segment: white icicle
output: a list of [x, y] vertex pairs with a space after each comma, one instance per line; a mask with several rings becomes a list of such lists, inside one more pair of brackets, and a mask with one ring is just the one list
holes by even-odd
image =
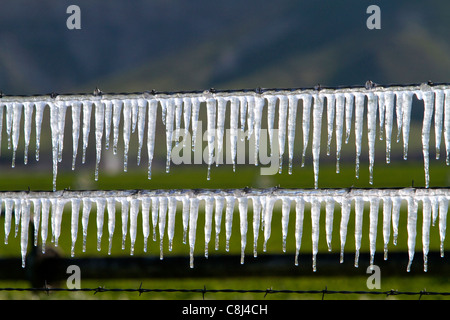
[[[0, 148], [1, 146], [2, 137], [3, 125], [3, 112], [4, 106], [1, 102], [0, 104]], [[1, 147], [0, 149], [0, 156], [1, 154]]]
[[319, 95], [314, 95], [313, 119], [313, 133], [312, 148], [313, 162], [314, 180], [314, 184], [316, 190], [318, 187], [319, 170], [320, 148], [321, 137], [322, 125], [323, 105], [324, 105], [323, 97]]
[[122, 110], [122, 101], [120, 100], [113, 100], [113, 129], [113, 154], [116, 155], [117, 153], [117, 149], [119, 138], [119, 129], [120, 121]]
[[446, 164], [450, 166], [450, 89], [446, 89], [445, 92], [444, 116], [444, 139], [446, 151]]
[[64, 140], [65, 122], [67, 106], [66, 102], [61, 101], [57, 101], [56, 105], [58, 109], [58, 130], [59, 134], [58, 141], [58, 162], [62, 162], [63, 146]]
[[13, 114], [15, 107], [15, 103], [11, 102], [7, 103], [6, 104], [6, 131], [7, 135], [8, 149], [11, 149], [12, 144], [11, 139], [11, 135], [13, 123]]
[[336, 98], [334, 94], [326, 94], [327, 102], [327, 131], [328, 135], [327, 144], [327, 153], [328, 157], [330, 155], [331, 147], [332, 136], [333, 136], [334, 123], [336, 104]]
[[271, 233], [271, 224], [273, 212], [274, 205], [277, 199], [277, 198], [269, 196], [266, 196], [264, 200], [262, 201], [265, 201], [264, 212], [263, 217], [264, 215], [264, 238], [263, 251], [266, 252], [267, 248], [267, 243], [270, 237]]
[[217, 103], [216, 99], [212, 98], [208, 98], [206, 102], [207, 104], [207, 132], [208, 154], [208, 167], [207, 180], [210, 180], [210, 174], [211, 166], [214, 160], [215, 138], [216, 132], [216, 121]]
[[303, 232], [303, 226], [304, 214], [305, 202], [303, 198], [299, 197], [297, 198], [296, 199], [296, 210], [295, 231], [295, 239], [296, 247], [295, 260], [294, 262], [297, 267], [299, 263], [298, 260], [299, 252], [300, 254], [302, 236]]
[[[73, 102], [72, 105], [71, 109], [72, 115], [72, 139], [73, 151], [72, 166], [72, 170], [76, 169], [75, 168], [76, 160], [78, 149], [80, 130], [80, 123], [81, 109], [82, 103], [80, 102]], [[37, 117], [37, 112], [36, 115]]]
[[137, 99], [132, 99], [130, 100], [131, 114], [131, 132], [133, 133], [135, 132], [138, 116], [138, 103]]
[[96, 160], [95, 173], [94, 177], [96, 182], [98, 179], [98, 174], [100, 161], [101, 157], [102, 143], [104, 124], [105, 112], [105, 108], [104, 104], [100, 101], [99, 101], [95, 103], [95, 125], [96, 147]]
[[428, 266], [428, 257], [430, 238], [431, 212], [431, 202], [429, 198], [430, 197], [425, 197], [422, 202], [423, 204], [423, 212], [422, 235], [422, 242], [423, 254], [424, 268], [424, 272], [427, 272]]
[[395, 106], [396, 110], [397, 130], [397, 144], [400, 140], [403, 126], [403, 114], [402, 110], [403, 106], [403, 91], [397, 91], [396, 93], [395, 91], [396, 98], [396, 102]]
[[122, 232], [122, 250], [126, 249], [125, 248], [126, 236], [127, 236], [128, 228], [129, 207], [129, 199], [125, 198], [123, 198], [119, 201], [121, 201], [121, 212]]
[[154, 153], [155, 135], [156, 126], [157, 108], [158, 104], [157, 100], [150, 100], [149, 102], [148, 115], [147, 138], [148, 163], [148, 179], [151, 179], [151, 170]]
[[345, 98], [344, 94], [340, 93], [339, 93], [337, 94], [336, 95], [336, 173], [340, 173], [340, 157], [342, 144], [343, 128], [344, 116]]
[[437, 218], [439, 214], [439, 202], [437, 197], [433, 197], [431, 198], [432, 214], [432, 226], [435, 226]]
[[257, 256], [257, 246], [259, 235], [260, 226], [261, 220], [261, 211], [262, 207], [260, 197], [251, 197], [252, 201], [253, 209], [253, 225], [252, 223], [253, 229], [253, 254], [256, 259]]
[[[41, 207], [41, 203], [40, 199], [34, 199], [32, 200], [33, 204], [33, 215], [34, 235], [34, 246], [37, 246], [38, 244], [38, 240], [40, 227]], [[0, 203], [1, 205], [1, 200]]]
[[302, 159], [301, 166], [304, 167], [306, 154], [306, 150], [308, 145], [309, 140], [310, 126], [311, 109], [312, 101], [312, 96], [310, 95], [304, 95], [303, 98], [302, 122], [303, 140]]
[[252, 133], [253, 135], [254, 128], [255, 106], [255, 97], [252, 95], [250, 95], [246, 97], [247, 99], [247, 126], [248, 128], [247, 139], [250, 140]]
[[159, 200], [159, 198], [157, 197], [152, 197], [152, 237], [153, 241], [156, 241], [156, 229], [158, 221]]
[[243, 139], [245, 130], [245, 126], [247, 114], [247, 100], [246, 96], [239, 96], [238, 98], [240, 102], [240, 127], [242, 135], [242, 139]]
[[392, 220], [393, 232], [393, 244], [397, 246], [398, 230], [399, 220], [401, 205], [401, 198], [396, 197], [396, 198], [393, 199]]
[[439, 224], [440, 244], [440, 253], [441, 257], [444, 257], [444, 243], [446, 235], [447, 216], [448, 210], [448, 199], [444, 197], [439, 198]]
[[28, 246], [28, 231], [30, 220], [30, 201], [28, 200], [22, 200], [21, 209], [22, 207], [21, 224], [21, 243], [20, 241], [21, 246], [22, 266], [23, 269], [25, 267], [27, 250]]
[[134, 248], [136, 239], [137, 227], [137, 222], [139, 210], [139, 199], [132, 198], [130, 202], [130, 230], [130, 255], [134, 255]]
[[388, 246], [390, 239], [391, 220], [392, 218], [392, 199], [389, 197], [384, 196], [386, 197], [383, 197], [383, 230], [384, 252], [384, 260], [387, 260], [388, 256]]
[[218, 97], [217, 102], [218, 100], [217, 107], [217, 144], [216, 163], [216, 167], [218, 166], [220, 161], [218, 160], [222, 157], [223, 147], [223, 141], [225, 126], [225, 119], [226, 107], [227, 101], [223, 98]]
[[346, 197], [345, 196], [342, 200], [341, 207], [341, 211], [340, 232], [340, 263], [344, 263], [344, 252], [347, 234], [348, 224], [351, 208], [351, 199]]
[[407, 229], [408, 234], [408, 238], [407, 242], [409, 259], [407, 268], [407, 272], [410, 272], [411, 265], [414, 257], [415, 249], [417, 221], [417, 203], [415, 199], [407, 198], [408, 206]]
[[364, 109], [364, 99], [365, 97], [363, 93], [357, 92], [359, 93], [355, 93], [355, 142], [356, 154], [355, 175], [357, 179], [359, 179], [360, 159], [362, 144], [363, 125]]
[[35, 122], [36, 134], [36, 161], [39, 161], [40, 141], [41, 130], [42, 124], [43, 112], [46, 105], [44, 102], [38, 102], [35, 104], [36, 108]]
[[436, 159], [440, 159], [440, 150], [442, 135], [442, 130], [444, 110], [444, 91], [440, 89], [435, 91], [435, 102], [434, 123], [435, 133]]
[[357, 267], [359, 266], [359, 256], [361, 245], [362, 231], [363, 217], [364, 205], [364, 201], [361, 197], [357, 197], [355, 200], [355, 259], [354, 266]]
[[19, 103], [14, 103], [13, 109], [13, 113], [12, 134], [12, 144], [13, 148], [12, 165], [13, 169], [15, 166], [15, 158], [19, 140], [20, 132], [21, 115], [22, 113], [23, 105]]
[[378, 224], [379, 202], [379, 197], [375, 197], [370, 199], [370, 203], [369, 224], [369, 240], [370, 262], [370, 266], [373, 267], [373, 264], [376, 250], [377, 228]]
[[[24, 149], [24, 164], [28, 164], [28, 150], [30, 141], [30, 137], [32, 125], [32, 116], [33, 112], [34, 104], [30, 102], [25, 102], [24, 105], [24, 140], [25, 144]], [[0, 146], [1, 144], [1, 133], [0, 135]], [[4, 110], [0, 110], [1, 114], [2, 114]], [[0, 130], [2, 129], [0, 126]], [[0, 117], [1, 119], [2, 115]]]
[[331, 197], [330, 197], [326, 199], [325, 207], [326, 209], [326, 221], [325, 219], [326, 227], [326, 240], [328, 248], [328, 251], [332, 252], [332, 243], [333, 223], [334, 218], [335, 200]]
[[171, 156], [172, 148], [173, 128], [174, 126], [174, 117], [175, 107], [174, 100], [175, 99], [171, 98], [166, 101], [167, 110], [166, 115], [166, 147], [167, 151], [166, 158], [166, 173], [169, 173], [170, 169]]
[[85, 101], [83, 104], [83, 144], [82, 163], [84, 164], [86, 160], [86, 150], [88, 145], [90, 129], [91, 115], [92, 106], [92, 102], [90, 101]]
[[187, 138], [189, 135], [190, 120], [191, 116], [192, 104], [191, 98], [186, 97], [184, 98], [183, 99], [183, 109], [184, 129], [185, 127], [184, 134], [184, 139], [183, 148], [186, 144], [187, 140]]
[[56, 191], [57, 167], [58, 165], [57, 157], [58, 155], [58, 143], [59, 137], [58, 118], [58, 110], [53, 103], [49, 103], [50, 111], [50, 123], [51, 131], [52, 153], [53, 175], [53, 191]]
[[321, 201], [315, 198], [313, 198], [311, 204], [311, 215], [312, 231], [311, 235], [312, 239], [312, 266], [313, 272], [317, 272], [317, 257], [318, 249], [319, 235], [320, 227], [319, 223], [320, 221]]
[[287, 129], [288, 143], [288, 156], [289, 160], [288, 169], [288, 174], [292, 174], [293, 161], [294, 153], [294, 145], [296, 126], [297, 112], [297, 108], [298, 98], [294, 95], [288, 95], [288, 125]]
[[403, 104], [402, 111], [402, 117], [403, 117], [402, 121], [403, 143], [403, 157], [406, 161], [407, 157], [408, 151], [409, 136], [410, 130], [411, 114], [412, 104], [413, 92], [409, 91], [404, 91], [403, 93], [402, 106]]
[[165, 231], [167, 215], [168, 207], [168, 198], [166, 197], [159, 197], [159, 219], [158, 224], [160, 243], [160, 260], [164, 259], [163, 258], [163, 243]]
[[71, 201], [71, 238], [72, 242], [71, 247], [71, 257], [75, 257], [75, 246], [77, 238], [78, 233], [79, 215], [81, 200], [77, 198], [73, 198]]
[[390, 163], [391, 144], [392, 132], [393, 125], [394, 105], [394, 99], [395, 95], [392, 91], [388, 91], [386, 92], [385, 93], [385, 120], [386, 154], [386, 163]]
[[185, 197], [183, 197], [182, 200], [182, 214], [183, 234], [183, 243], [186, 244], [187, 238], [188, 229], [189, 221], [189, 209], [190, 203], [189, 198]]
[[235, 200], [236, 200], [234, 196], [227, 196], [226, 199], [226, 206], [225, 223], [226, 243], [226, 248], [225, 248], [228, 253], [229, 250], [229, 242], [231, 237], [232, 227], [234, 208], [235, 204]]
[[264, 98], [257, 96], [256, 98], [255, 96], [254, 118], [254, 123], [255, 145], [255, 151], [254, 158], [255, 166], [259, 165], [259, 160], [258, 155], [259, 157], [260, 139], [261, 133], [262, 117], [263, 109], [265, 102]]
[[194, 253], [196, 237], [196, 231], [198, 215], [199, 203], [199, 199], [197, 198], [190, 198], [189, 220], [189, 236], [190, 258], [190, 268], [194, 268]]
[[222, 219], [224, 204], [225, 206], [225, 198], [220, 196], [216, 196], [215, 199], [215, 212], [214, 216], [215, 228], [215, 250], [219, 250], [219, 235], [220, 237]]
[[84, 253], [86, 250], [86, 244], [87, 232], [89, 220], [90, 211], [91, 211], [92, 202], [90, 198], [85, 198], [84, 200], [83, 198], [82, 218], [83, 241], [82, 250]]
[[236, 97], [232, 97], [231, 99], [230, 108], [230, 147], [231, 159], [233, 167], [233, 171], [235, 171], [236, 160], [237, 148], [238, 126], [239, 101]]
[[354, 95], [350, 93], [345, 93], [345, 120], [346, 130], [345, 143], [347, 144], [349, 141], [351, 130], [352, 121], [352, 117], [354, 101]]
[[204, 227], [205, 239], [205, 257], [208, 258], [208, 253], [209, 243], [211, 239], [212, 224], [213, 216], [214, 202], [214, 198], [212, 197], [207, 197], [205, 200], [205, 223]]
[[268, 105], [267, 114], [267, 125], [269, 137], [270, 151], [270, 155], [274, 154], [273, 153], [273, 148], [272, 150], [273, 143], [274, 125], [275, 113], [275, 109], [278, 98], [277, 96], [267, 96]]
[[147, 108], [147, 101], [143, 99], [138, 99], [138, 121], [137, 125], [138, 131], [138, 146], [137, 163], [138, 167], [140, 165], [141, 159], [142, 150], [144, 139], [145, 124]]
[[[44, 198], [40, 200], [42, 204], [41, 225], [41, 243], [42, 248], [41, 249], [43, 254], [45, 253], [46, 249], [46, 244], [48, 233], [48, 220], [50, 208], [50, 204], [51, 204], [50, 200]], [[5, 214], [7, 213], [6, 208], [6, 201], [5, 204]]]
[[124, 166], [123, 168], [124, 172], [127, 172], [128, 166], [128, 160], [129, 146], [131, 131], [131, 118], [133, 113], [132, 112], [132, 102], [133, 100], [126, 99], [124, 102], [123, 111], [123, 131], [124, 153]]
[[279, 96], [279, 101], [280, 101], [279, 105], [278, 120], [279, 120], [278, 125], [278, 131], [279, 153], [279, 168], [278, 172], [280, 173], [282, 172], [282, 168], [283, 156], [285, 148], [286, 130], [286, 122], [288, 107], [288, 98], [285, 96]]
[[5, 235], [4, 240], [4, 244], [8, 244], [8, 240], [10, 232], [11, 223], [12, 217], [12, 212], [14, 204], [14, 201], [9, 199], [6, 199], [4, 200], [5, 206], [4, 231]]
[[97, 215], [96, 219], [97, 229], [97, 251], [101, 251], [101, 241], [103, 232], [104, 216], [105, 209], [106, 205], [106, 200], [102, 198], [98, 199], [96, 199]]
[[111, 130], [112, 114], [112, 109], [113, 105], [111, 100], [106, 100], [104, 101], [105, 107], [105, 149], [107, 150], [109, 149], [110, 141]]
[[22, 210], [21, 209], [21, 204], [22, 204], [20, 199], [15, 199], [14, 202], [14, 210], [15, 228], [15, 236], [16, 238], [19, 230], [19, 229], [21, 214]]
[[377, 96], [371, 92], [367, 93], [368, 103], [368, 113], [367, 117], [368, 129], [368, 135], [369, 157], [369, 183], [373, 185], [373, 172], [375, 153], [376, 127], [377, 129], [376, 122], [377, 107], [378, 105], [377, 100]]
[[424, 112], [422, 132], [422, 142], [424, 162], [425, 180], [425, 187], [428, 188], [429, 186], [429, 143], [430, 137], [431, 121], [434, 109], [434, 94], [428, 86], [422, 86], [421, 98], [424, 100]]
[[247, 239], [247, 234], [248, 224], [247, 219], [248, 203], [248, 199], [246, 196], [238, 198], [239, 215], [240, 219], [241, 246], [241, 253], [240, 264], [244, 264], [245, 251]]
[[179, 141], [181, 129], [181, 123], [183, 102], [182, 98], [175, 98], [175, 123], [175, 135], [174, 139], [177, 146], [179, 143]]
[[108, 240], [109, 244], [108, 249], [108, 255], [111, 255], [112, 245], [112, 241], [114, 233], [115, 227], [115, 218], [116, 206], [116, 202], [114, 198], [108, 198], [107, 201], [108, 224], [108, 234], [109, 238]]
[[286, 252], [286, 246], [288, 231], [290, 212], [291, 201], [288, 197], [284, 197], [283, 199], [282, 197], [282, 215], [281, 219], [282, 231], [282, 248], [283, 252]]
[[196, 146], [197, 136], [198, 125], [199, 111], [201, 103], [200, 99], [198, 98], [193, 98], [192, 101], [192, 121], [191, 119], [192, 127], [192, 151], [194, 151]]
[[177, 207], [177, 202], [176, 198], [172, 197], [168, 197], [168, 225], [167, 230], [169, 246], [169, 251], [172, 251], [173, 241], [175, 230], [175, 219]]
[[54, 226], [54, 233], [55, 245], [57, 248], [61, 230], [61, 226], [62, 216], [64, 209], [65, 204], [67, 201], [63, 199], [57, 199], [54, 204], [55, 207], [52, 207], [52, 211], [55, 210], [54, 215], [55, 215]]
[[385, 119], [385, 93], [383, 92], [377, 92], [378, 102], [378, 107], [379, 125], [379, 129], [380, 131], [379, 136], [379, 140], [383, 140], [384, 131]]

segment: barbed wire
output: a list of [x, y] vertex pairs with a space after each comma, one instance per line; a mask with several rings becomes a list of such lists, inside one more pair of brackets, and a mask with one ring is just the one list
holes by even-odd
[[180, 289], [142, 288], [142, 282], [139, 288], [108, 288], [100, 286], [95, 288], [59, 288], [46, 286], [39, 288], [28, 288], [8, 287], [0, 288], [0, 291], [17, 292], [32, 292], [37, 293], [42, 292], [48, 295], [52, 292], [65, 292], [69, 293], [80, 292], [92, 292], [93, 294], [109, 292], [120, 292], [137, 293], [141, 295], [145, 293], [201, 293], [204, 300], [206, 294], [229, 293], [237, 293], [241, 294], [250, 293], [263, 294], [265, 299], [268, 295], [277, 294], [304, 294], [321, 295], [323, 301], [326, 295], [373, 295], [390, 297], [391, 296], [418, 296], [419, 301], [424, 296], [450, 296], [450, 292], [437, 292], [424, 290], [418, 291], [401, 291], [393, 289], [384, 291], [354, 290], [328, 290], [326, 286], [323, 290], [291, 290], [283, 289], [279, 290], [270, 288], [268, 289], [207, 289], [206, 287], [194, 289]]

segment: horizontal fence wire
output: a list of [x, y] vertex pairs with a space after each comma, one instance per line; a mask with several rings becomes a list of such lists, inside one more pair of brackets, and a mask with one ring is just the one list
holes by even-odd
[[419, 300], [424, 296], [450, 296], [450, 292], [437, 292], [424, 290], [418, 291], [401, 291], [392, 289], [387, 291], [363, 290], [330, 290], [326, 287], [321, 290], [293, 290], [259, 289], [207, 289], [206, 287], [195, 289], [169, 289], [147, 288], [142, 288], [142, 283], [139, 288], [108, 288], [100, 286], [95, 288], [57, 288], [44, 286], [40, 288], [14, 288], [10, 287], [0, 288], [0, 291], [15, 292], [22, 292], [45, 293], [48, 295], [52, 292], [65, 292], [69, 293], [80, 292], [91, 292], [94, 294], [109, 292], [118, 292], [137, 293], [141, 295], [144, 293], [196, 293], [201, 294], [204, 300], [206, 294], [229, 293], [236, 293], [240, 294], [251, 293], [262, 294], [264, 298], [273, 294], [284, 294], [301, 295], [306, 294], [321, 295], [322, 301], [328, 295], [367, 295], [386, 296], [386, 298], [393, 296], [417, 296]]

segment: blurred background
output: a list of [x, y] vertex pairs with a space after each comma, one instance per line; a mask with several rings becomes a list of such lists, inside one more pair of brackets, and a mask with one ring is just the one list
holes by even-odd
[[[275, 1], [182, 1], [178, 0], [130, 1], [57, 1], [3, 0], [0, 12], [0, 90], [7, 95], [23, 95], [57, 93], [91, 93], [97, 86], [104, 92], [180, 91], [186, 90], [264, 88], [363, 85], [368, 79], [380, 84], [435, 82], [449, 82], [450, 66], [450, 26], [448, 1]], [[58, 189], [119, 189], [280, 187], [309, 188], [314, 186], [310, 151], [305, 169], [299, 166], [301, 151], [301, 130], [297, 130], [293, 175], [287, 175], [287, 166], [282, 175], [261, 176], [257, 167], [242, 164], [233, 175], [230, 164], [213, 168], [211, 181], [206, 181], [206, 165], [172, 166], [171, 173], [165, 174], [165, 138], [157, 139], [152, 180], [147, 179], [145, 159], [140, 167], [131, 163], [128, 172], [124, 174], [121, 153], [114, 157], [110, 149], [103, 152], [99, 182], [94, 182], [95, 138], [91, 131], [87, 164], [81, 164], [81, 144], [76, 170], [71, 172], [71, 126], [67, 124], [64, 158], [59, 166]], [[420, 137], [421, 131], [422, 103], [414, 100], [409, 161], [402, 161], [401, 142], [393, 145], [391, 165], [384, 164], [384, 141], [377, 140], [374, 187], [424, 186], [423, 164]], [[2, 141], [0, 164], [0, 190], [52, 190], [49, 116], [46, 112], [43, 123], [41, 161], [34, 161], [34, 131], [31, 137], [29, 165], [22, 165], [23, 141], [21, 137], [16, 168], [11, 169], [11, 151], [6, 148], [6, 136]], [[354, 177], [354, 139], [344, 146], [340, 175], [335, 173], [334, 139], [331, 156], [327, 157], [322, 146], [320, 187], [368, 187], [368, 173], [367, 148], [362, 150], [360, 180]], [[450, 174], [444, 158], [436, 160], [431, 152], [431, 186], [450, 186]], [[381, 9], [381, 30], [370, 30], [366, 27], [367, 7], [376, 3]], [[81, 30], [69, 30], [66, 26], [67, 6], [77, 4], [81, 10]], [[133, 134], [130, 146], [130, 160], [136, 153], [137, 137]], [[425, 283], [442, 283], [442, 278], [425, 278]], [[344, 279], [340, 285], [355, 288], [352, 281]], [[159, 120], [158, 137], [166, 136]], [[405, 244], [396, 248], [400, 251], [405, 250]], [[322, 143], [326, 144], [326, 135], [322, 134]], [[310, 250], [310, 242], [301, 247]], [[293, 234], [291, 230], [290, 237], [293, 250]], [[187, 252], [185, 247], [174, 252]], [[431, 246], [438, 248], [437, 239]], [[86, 254], [97, 254], [94, 249]], [[321, 249], [326, 252], [324, 240]], [[268, 287], [275, 282], [265, 282]], [[359, 282], [365, 285], [365, 278]]]

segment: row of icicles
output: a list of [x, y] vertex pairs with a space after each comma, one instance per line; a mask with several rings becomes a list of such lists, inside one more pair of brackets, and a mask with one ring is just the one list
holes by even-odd
[[[95, 124], [96, 158], [95, 177], [97, 181], [103, 141], [107, 150], [112, 142], [113, 151], [116, 155], [119, 138], [119, 123], [123, 120], [124, 171], [127, 171], [130, 134], [138, 131], [138, 146], [137, 163], [140, 164], [146, 126], [148, 165], [148, 178], [151, 179], [151, 166], [154, 152], [157, 109], [161, 107], [162, 121], [165, 126], [167, 154], [166, 171], [170, 169], [172, 147], [174, 141], [178, 142], [182, 133], [192, 132], [192, 148], [195, 149], [201, 103], [206, 103], [207, 121], [208, 168], [207, 178], [210, 179], [210, 170], [216, 156], [222, 154], [227, 107], [229, 111], [231, 161], [235, 169], [238, 132], [247, 129], [248, 140], [254, 134], [255, 147], [254, 162], [258, 166], [263, 108], [267, 107], [267, 126], [271, 152], [279, 155], [279, 172], [281, 172], [286, 140], [288, 145], [289, 173], [292, 173], [297, 112], [300, 100], [302, 100], [302, 130], [303, 136], [301, 165], [304, 166], [312, 121], [312, 153], [315, 189], [318, 187], [321, 130], [323, 114], [327, 115], [327, 152], [329, 156], [333, 134], [336, 142], [336, 171], [339, 171], [342, 142], [348, 143], [351, 132], [354, 126], [356, 154], [356, 177], [359, 177], [359, 163], [365, 109], [367, 113], [369, 159], [369, 182], [373, 184], [373, 172], [377, 126], [377, 117], [379, 126], [379, 140], [386, 140], [386, 162], [390, 163], [391, 143], [395, 113], [397, 129], [396, 141], [403, 140], [403, 158], [407, 158], [413, 95], [424, 102], [424, 113], [422, 131], [422, 140], [425, 176], [425, 187], [429, 187], [429, 144], [432, 119], [434, 115], [436, 158], [440, 158], [441, 140], [444, 135], [446, 154], [446, 164], [450, 165], [450, 86], [425, 84], [420, 86], [400, 87], [380, 87], [310, 90], [277, 90], [257, 92], [224, 92], [206, 91], [202, 93], [155, 94], [103, 94], [99, 91], [91, 95], [69, 95], [21, 97], [3, 96], [0, 100], [0, 144], [3, 122], [3, 110], [6, 106], [6, 128], [8, 147], [13, 149], [12, 164], [14, 168], [19, 139], [22, 113], [24, 118], [24, 162], [27, 164], [33, 113], [35, 116], [36, 144], [36, 160], [39, 160], [40, 137], [44, 109], [47, 105], [50, 110], [50, 119], [53, 165], [53, 190], [56, 190], [57, 164], [62, 161], [65, 122], [67, 107], [71, 106], [73, 149], [72, 170], [75, 166], [80, 136], [82, 136], [82, 163], [85, 163], [90, 130], [91, 115], [94, 111]], [[278, 129], [278, 150], [272, 150], [275, 129]], [[278, 125], [274, 125], [277, 114]]]
[[[374, 261], [380, 207], [382, 211], [382, 233], [384, 244], [384, 260], [387, 258], [392, 229], [394, 246], [397, 242], [401, 206], [407, 204], [407, 244], [409, 259], [406, 271], [410, 271], [415, 251], [419, 202], [423, 203], [422, 240], [424, 271], [428, 269], [427, 258], [430, 241], [430, 228], [438, 219], [441, 256], [443, 257], [450, 189], [406, 189], [333, 189], [312, 190], [290, 189], [262, 189], [208, 190], [102, 191], [4, 192], [0, 194], [5, 213], [5, 244], [8, 240], [13, 216], [15, 223], [15, 236], [21, 231], [21, 243], [22, 265], [25, 266], [30, 221], [34, 227], [34, 246], [38, 244], [39, 230], [44, 253], [50, 226], [53, 242], [57, 246], [61, 231], [61, 223], [65, 206], [71, 204], [71, 255], [75, 255], [75, 247], [78, 236], [81, 208], [82, 251], [86, 250], [89, 216], [96, 205], [97, 250], [101, 251], [101, 245], [104, 222], [106, 218], [109, 237], [109, 253], [111, 253], [112, 242], [116, 224], [116, 206], [120, 204], [122, 240], [124, 250], [128, 232], [130, 241], [130, 253], [133, 254], [138, 228], [142, 228], [144, 251], [147, 252], [147, 243], [152, 228], [152, 239], [160, 241], [160, 258], [163, 259], [165, 235], [169, 242], [168, 247], [171, 252], [175, 231], [175, 217], [177, 213], [177, 204], [181, 204], [183, 243], [187, 241], [190, 249], [190, 267], [193, 268], [199, 209], [204, 207], [204, 240], [205, 256], [207, 257], [214, 223], [215, 237], [215, 249], [219, 249], [219, 236], [225, 219], [225, 250], [229, 250], [235, 206], [238, 212], [241, 240], [241, 263], [244, 263], [249, 221], [252, 221], [253, 239], [253, 253], [256, 258], [259, 233], [263, 231], [264, 241], [263, 250], [265, 251], [271, 232], [273, 212], [277, 212], [276, 206], [281, 205], [282, 247], [285, 252], [291, 208], [295, 207], [295, 265], [299, 265], [298, 258], [301, 247], [305, 207], [311, 210], [312, 267], [316, 272], [319, 237], [322, 202], [325, 208], [325, 224], [326, 242], [330, 252], [336, 207], [340, 205], [340, 262], [343, 262], [348, 225], [353, 203], [355, 231], [355, 266], [358, 266], [361, 243], [365, 202], [369, 204], [369, 246], [371, 267]], [[142, 219], [142, 227], [137, 226], [139, 212]], [[249, 217], [249, 208], [252, 208], [253, 214]]]

